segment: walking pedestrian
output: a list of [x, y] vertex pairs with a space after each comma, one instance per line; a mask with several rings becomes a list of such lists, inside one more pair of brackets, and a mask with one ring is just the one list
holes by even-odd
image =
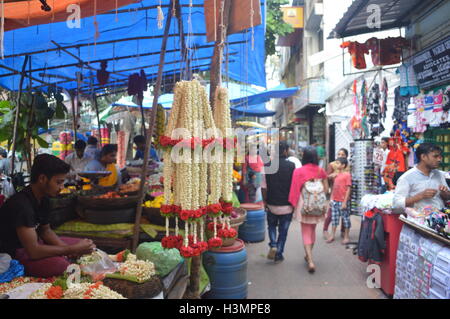
[[[269, 243], [270, 249], [267, 258], [272, 259], [277, 263], [284, 261], [283, 253], [290, 224], [292, 220], [293, 212], [293, 208], [289, 201], [289, 195], [293, 173], [295, 169], [295, 164], [288, 160], [289, 145], [284, 141], [279, 142], [279, 168], [276, 173], [270, 174], [263, 174], [261, 186], [262, 188], [262, 194], [267, 214], [268, 230], [270, 242]], [[271, 166], [270, 163], [266, 165]]]
[[[305, 252], [305, 259], [308, 264], [308, 270], [311, 274], [315, 272], [315, 265], [313, 259], [312, 251], [314, 246], [316, 235], [316, 227], [318, 223], [324, 220], [327, 207], [326, 200], [326, 195], [328, 192], [328, 182], [326, 172], [318, 165], [319, 161], [316, 149], [313, 147], [308, 147], [304, 149], [302, 161], [302, 167], [294, 171], [290, 190], [289, 199], [290, 204], [294, 207], [294, 215], [296, 219], [300, 221], [301, 226], [303, 243]], [[307, 188], [304, 186], [313, 186], [315, 189], [316, 200], [312, 205], [320, 206], [320, 212], [317, 214], [309, 214], [303, 206], [308, 207], [311, 205], [310, 198], [304, 198], [309, 192], [309, 187]], [[314, 182], [314, 185], [310, 185], [310, 182]]]
[[[333, 183], [337, 175], [341, 172], [340, 168], [340, 164], [338, 160], [337, 160], [330, 163], [327, 168], [328, 180], [330, 189], [332, 189]], [[323, 231], [323, 237], [326, 241], [329, 237], [328, 229], [332, 219], [331, 214], [331, 206], [330, 206], [327, 213], [327, 216], [324, 222]], [[341, 148], [337, 154], [337, 158], [343, 158], [348, 159], [349, 154], [347, 149]], [[342, 226], [341, 231], [341, 236], [343, 239], [345, 230]], [[351, 170], [348, 164], [347, 167], [343, 170], [348, 172]]]
[[300, 168], [302, 166], [301, 162], [295, 155], [295, 154], [294, 150], [290, 149], [289, 148], [288, 156], [287, 160], [295, 164], [295, 168]]
[[245, 157], [245, 162], [243, 165], [242, 173], [241, 190], [241, 194], [240, 201], [246, 203], [253, 203], [260, 202], [262, 199], [260, 194], [261, 190], [261, 174], [263, 173], [264, 165], [263, 161], [258, 153], [258, 149], [257, 144], [250, 144], [247, 155]]
[[332, 214], [332, 235], [328, 238], [327, 243], [330, 243], [334, 241], [336, 230], [342, 217], [342, 224], [344, 228], [344, 237], [342, 244], [346, 245], [349, 241], [349, 231], [351, 226], [350, 217], [350, 213], [348, 207], [348, 201], [350, 197], [351, 189], [351, 174], [344, 171], [348, 164], [347, 159], [343, 158], [338, 158], [338, 167], [340, 170], [334, 181], [332, 190], [331, 199], [330, 205]]

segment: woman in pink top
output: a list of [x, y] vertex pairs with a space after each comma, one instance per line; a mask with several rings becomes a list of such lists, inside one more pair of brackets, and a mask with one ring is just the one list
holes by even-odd
[[301, 192], [304, 185], [307, 181], [314, 179], [321, 179], [323, 183], [325, 194], [328, 193], [328, 181], [326, 172], [318, 166], [319, 162], [317, 152], [314, 147], [307, 147], [304, 151], [302, 161], [302, 167], [295, 170], [293, 176], [289, 197], [289, 201], [294, 208], [294, 215], [296, 219], [300, 221], [301, 225], [302, 235], [305, 253], [306, 254], [305, 259], [308, 264], [308, 269], [311, 274], [315, 271], [315, 266], [313, 260], [312, 252], [315, 241], [316, 230], [316, 226], [319, 222], [323, 221], [325, 217], [325, 213], [321, 216], [306, 216], [301, 214], [301, 210], [303, 203]]
[[248, 153], [245, 158], [245, 162], [243, 166], [242, 175], [241, 188], [245, 196], [244, 203], [254, 203], [262, 200], [261, 187], [262, 178], [262, 174], [264, 170], [264, 164], [258, 152], [257, 145], [250, 145], [249, 148]]

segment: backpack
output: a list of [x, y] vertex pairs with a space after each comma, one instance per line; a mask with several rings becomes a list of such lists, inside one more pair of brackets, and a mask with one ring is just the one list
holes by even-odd
[[303, 204], [301, 211], [301, 215], [312, 216], [322, 216], [326, 212], [328, 207], [325, 193], [323, 184], [321, 179], [314, 179], [306, 182], [304, 185], [302, 190]]

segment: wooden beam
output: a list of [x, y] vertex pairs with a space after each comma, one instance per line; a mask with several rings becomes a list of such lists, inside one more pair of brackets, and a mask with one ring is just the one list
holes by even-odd
[[218, 19], [219, 21], [219, 27], [217, 33], [218, 37], [216, 43], [215, 41], [214, 53], [211, 64], [210, 79], [210, 103], [212, 108], [214, 108], [214, 102], [215, 94], [217, 87], [221, 85], [222, 68], [223, 56], [223, 49], [225, 45], [227, 32], [228, 34], [229, 17], [231, 9], [232, 0], [212, 0], [220, 2]]
[[[144, 159], [139, 192], [136, 215], [132, 246], [132, 251], [135, 252], [138, 244], [140, 229], [140, 221], [142, 214], [142, 206], [144, 198], [144, 192], [146, 177], [148, 166], [149, 152], [150, 150], [157, 110], [159, 91], [161, 87], [167, 42], [171, 23], [172, 15], [170, 12], [166, 19], [165, 24], [164, 35], [161, 47], [160, 61], [159, 66], [157, 79], [153, 94], [154, 97], [152, 110], [150, 120], [150, 125], [148, 131], [144, 153]], [[169, 6], [172, 7], [174, 2], [179, 0], [170, 0]]]
[[19, 90], [17, 100], [16, 110], [15, 117], [13, 132], [12, 147], [11, 169], [10, 176], [14, 176], [15, 160], [16, 145], [17, 139], [17, 135], [19, 118], [21, 101], [22, 91], [23, 82], [25, 77], [25, 68], [26, 68], [29, 57], [30, 56], [25, 56], [24, 62], [22, 68], [21, 76], [19, 86]]

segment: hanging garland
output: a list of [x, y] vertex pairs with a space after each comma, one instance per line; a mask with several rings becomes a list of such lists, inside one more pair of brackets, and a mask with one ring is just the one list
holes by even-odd
[[[217, 132], [205, 89], [195, 80], [193, 81], [183, 81], [176, 84], [174, 92], [174, 101], [164, 137], [181, 143], [170, 146], [177, 146], [177, 149], [165, 148], [164, 155], [164, 195], [165, 201], [161, 208], [161, 213], [166, 219], [166, 235], [162, 241], [162, 246], [166, 248], [177, 248], [182, 256], [187, 258], [199, 255], [211, 247], [221, 247], [222, 239], [217, 236], [217, 228], [214, 229], [215, 236], [206, 242], [203, 240], [204, 220], [206, 214], [214, 217], [215, 221], [222, 213], [222, 206], [219, 201], [221, 193], [220, 170], [217, 163], [206, 164], [203, 157], [203, 148], [207, 146], [199, 143], [187, 144], [183, 140], [172, 139], [175, 129], [184, 128], [188, 135], [183, 137], [188, 141], [202, 141], [204, 131], [210, 129], [214, 134], [210, 140], [215, 140]], [[171, 236], [168, 229], [169, 225], [168, 218], [175, 218], [176, 224], [175, 236]], [[184, 236], [178, 235], [178, 217], [185, 222]], [[207, 183], [209, 174], [210, 184], [208, 189]]]

